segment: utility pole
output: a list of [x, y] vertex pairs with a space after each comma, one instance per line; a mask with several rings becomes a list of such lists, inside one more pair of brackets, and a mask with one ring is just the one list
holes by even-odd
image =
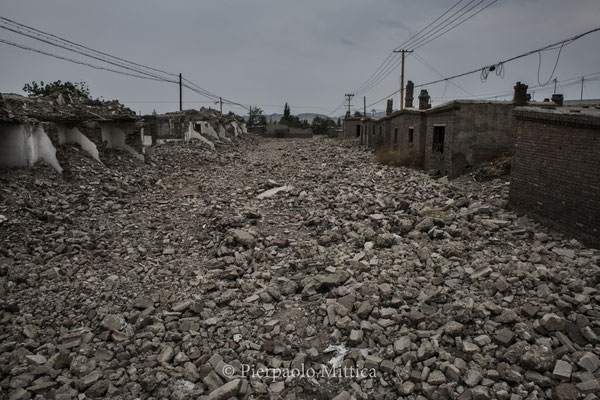
[[222, 117], [223, 109], [223, 104], [222, 97], [219, 97], [220, 101], [219, 99], [220, 107], [220, 114]]
[[404, 110], [404, 72], [405, 66], [404, 68], [405, 60], [405, 53], [411, 53], [414, 51], [409, 51], [404, 49], [402, 50], [394, 50], [395, 53], [401, 53], [401, 79], [400, 100], [400, 110]]
[[347, 97], [347, 103], [348, 101], [347, 108], [347, 115], [350, 116], [351, 100], [351, 98], [355, 95], [353, 94], [345, 94], [345, 97]]
[[179, 77], [179, 107], [181, 112], [183, 110], [182, 93], [182, 75], [180, 72]]
[[363, 108], [364, 106], [363, 112], [364, 110], [363, 114], [366, 118], [367, 114], [366, 105], [366, 96], [363, 96]]
[[553, 94], [556, 94], [557, 84], [557, 78], [554, 78], [554, 90]]
[[583, 103], [583, 94], [584, 82], [584, 78], [582, 75], [581, 82], [581, 87], [580, 102], [581, 106]]
[[376, 109], [375, 110], [373, 107], [372, 112], [373, 117], [375, 117]]

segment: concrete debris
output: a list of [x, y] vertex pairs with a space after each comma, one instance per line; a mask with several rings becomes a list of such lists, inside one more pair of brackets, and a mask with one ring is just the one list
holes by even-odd
[[320, 139], [258, 142], [253, 134], [233, 135], [213, 150], [200, 143], [168, 143], [155, 147], [145, 164], [127, 153], [108, 150], [101, 165], [74, 145], [65, 145], [63, 157], [71, 167], [67, 177], [42, 164], [26, 169], [0, 169], [0, 309], [0, 397], [12, 399], [54, 398], [185, 399], [272, 398], [308, 400], [318, 398], [353, 399], [593, 399], [598, 392], [600, 316], [600, 252], [538, 225], [505, 209], [509, 188], [501, 178], [476, 182], [468, 176], [444, 183], [418, 171], [370, 163], [370, 153], [353, 144]]

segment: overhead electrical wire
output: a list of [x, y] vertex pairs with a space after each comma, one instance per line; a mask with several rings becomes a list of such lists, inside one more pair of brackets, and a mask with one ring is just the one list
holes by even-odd
[[136, 66], [141, 67], [158, 72], [173, 76], [177, 76], [178, 75], [159, 69], [158, 69], [141, 64], [126, 60], [110, 54], [90, 48], [53, 34], [45, 32], [40, 30], [4, 17], [0, 16], [0, 20], [3, 20], [12, 24], [26, 28], [32, 31], [40, 33], [54, 38], [59, 40], [93, 52], [131, 64]]
[[[496, 64], [506, 64], [509, 62], [534, 54], [544, 51], [547, 51], [563, 47], [587, 35], [600, 31], [600, 27], [593, 29], [577, 35], [561, 41], [515, 56], [502, 61]], [[413, 86], [414, 88], [423, 87], [450, 80], [462, 77], [476, 73], [481, 73], [482, 68], [479, 68], [472, 70], [441, 79]], [[377, 104], [399, 92], [401, 90], [396, 90], [379, 100], [368, 105], [367, 107]], [[482, 67], [486, 69], [491, 67]]]
[[[400, 48], [409, 41], [413, 39], [419, 35], [425, 30], [435, 23], [464, 0], [460, 0], [429, 24], [414, 35], [406, 41], [393, 49], [396, 50]], [[363, 87], [367, 85], [374, 76], [391, 57], [396, 58], [399, 56], [393, 51], [391, 51], [385, 60], [379, 65], [375, 71], [362, 85], [357, 88], [354, 92], [359, 92]]]
[[[4, 40], [0, 42], [26, 50], [97, 69], [104, 70], [134, 77], [179, 84], [179, 82], [169, 77], [179, 77], [179, 74], [169, 72], [137, 63], [103, 52], [96, 50], [61, 37], [26, 25], [4, 17], [0, 17], [0, 28], [37, 40], [53, 46], [57, 47], [103, 62], [138, 73], [134, 74], [92, 64], [47, 52]], [[182, 86], [212, 100], [218, 99], [219, 96], [206, 90], [194, 83], [186, 79], [187, 84], [182, 84]], [[240, 106], [248, 110], [248, 107], [236, 102], [230, 100], [226, 100], [227, 104]], [[168, 75], [162, 77], [160, 74]]]
[[[454, 29], [470, 19], [474, 17], [498, 1], [499, 0], [494, 0], [482, 8], [478, 10], [463, 20], [444, 31], [432, 38], [424, 42], [423, 43], [424, 38], [418, 43], [413, 44], [411, 47], [412, 51], [420, 48], [434, 40]], [[468, 12], [472, 10], [472, 9], [483, 2], [482, 0], [473, 7], [466, 11]]]
[[[453, 19], [452, 19], [456, 14], [460, 12], [471, 4], [476, 0], [472, 0], [460, 9], [443, 21], [431, 31], [421, 38], [418, 39], [406, 47], [408, 51], [412, 51], [432, 41], [465, 22], [497, 1], [498, 0], [494, 0], [484, 7], [448, 29], [425, 43], [416, 47], [412, 47], [418, 44], [420, 44], [423, 39], [431, 38], [431, 34], [435, 34], [445, 27], [456, 22], [459, 19], [481, 4], [485, 0], [481, 0], [476, 4]], [[378, 85], [397, 69], [401, 64], [401, 59], [398, 59], [385, 70], [381, 72], [379, 77], [375, 80], [367, 87], [363, 89], [363, 93], [372, 89]], [[413, 53], [407, 53], [408, 57]], [[446, 23], [450, 18], [450, 22]]]
[[73, 46], [64, 45], [59, 43], [54, 42], [45, 38], [38, 34], [33, 34], [22, 31], [22, 30], [0, 25], [0, 28], [34, 39], [53, 46], [57, 47], [100, 61], [132, 71], [152, 77], [158, 79], [165, 79], [165, 77], [162, 77], [154, 73], [147, 72], [137, 68], [125, 65], [119, 62], [114, 62], [103, 57], [98, 56], [91, 54], [72, 48]]
[[[494, 0], [457, 23], [457, 21], [483, 3], [486, 0], [481, 0], [473, 6], [464, 11], [462, 11], [477, 0], [472, 0], [466, 4], [426, 32], [418, 38], [414, 36], [395, 48], [396, 50], [403, 47], [409, 51], [413, 51], [423, 46], [440, 37], [451, 30], [461, 25], [465, 22], [497, 2], [499, 0]], [[396, 53], [393, 54], [397, 56], [392, 60], [388, 60], [385, 66], [371, 78], [369, 83], [363, 84], [361, 88], [353, 92], [357, 95], [365, 93], [369, 91], [378, 85], [397, 69], [401, 64], [401, 57]], [[458, 5], [459, 1], [437, 19], [438, 20]], [[439, 31], [447, 27], [449, 28], [438, 34]], [[406, 55], [410, 56], [411, 52]], [[423, 31], [425, 31], [427, 27]]]
[[41, 54], [77, 64], [87, 66], [99, 70], [104, 70], [115, 73], [134, 77], [156, 81], [162, 81], [167, 82], [178, 83], [175, 81], [168, 81], [147, 76], [139, 75], [122, 71], [120, 71], [110, 68], [95, 65], [81, 61], [43, 51], [9, 41], [0, 38], [0, 42], [5, 44]]
[[[425, 67], [429, 69], [440, 77], [445, 78], [445, 76], [444, 76], [432, 66], [428, 63], [420, 56], [416, 53], [412, 53], [416, 58], [418, 61], [422, 63]], [[457, 84], [451, 81], [447, 81], [451, 84], [460, 90], [469, 95], [474, 97], [478, 97]]]

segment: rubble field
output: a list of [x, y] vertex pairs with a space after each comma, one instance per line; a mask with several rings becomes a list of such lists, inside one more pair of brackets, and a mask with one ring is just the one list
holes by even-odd
[[600, 267], [600, 252], [507, 210], [508, 184], [505, 178], [476, 181], [469, 175], [449, 183], [433, 179], [420, 171], [372, 163], [372, 154], [351, 143], [326, 139], [265, 141], [249, 135], [213, 150], [200, 144], [167, 144], [153, 148], [145, 164], [120, 151], [108, 149], [99, 163], [74, 146], [64, 148], [71, 169], [62, 176], [43, 163], [29, 169], [0, 169], [0, 399], [337, 399], [596, 399], [600, 389]]

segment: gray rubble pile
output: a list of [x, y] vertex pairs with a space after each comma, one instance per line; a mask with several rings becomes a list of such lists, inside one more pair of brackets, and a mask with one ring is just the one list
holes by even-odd
[[509, 184], [502, 180], [441, 182], [415, 170], [371, 164], [370, 154], [351, 144], [318, 139], [224, 146], [216, 152], [197, 144], [172, 144], [156, 147], [149, 165], [113, 151], [102, 169], [75, 146], [69, 149], [73, 172], [67, 181], [43, 165], [27, 170], [2, 170], [0, 196], [0, 385], [4, 398], [237, 399], [536, 399], [595, 399], [600, 390], [600, 293], [600, 253], [505, 210]]
[[77, 122], [83, 119], [92, 120], [113, 120], [128, 121], [137, 119], [135, 112], [115, 100], [109, 101], [72, 96], [64, 91], [56, 90], [52, 95], [46, 96], [28, 97], [7, 93], [0, 94], [0, 122], [7, 121], [11, 122], [20, 121], [24, 122], [39, 121], [73, 121]]

